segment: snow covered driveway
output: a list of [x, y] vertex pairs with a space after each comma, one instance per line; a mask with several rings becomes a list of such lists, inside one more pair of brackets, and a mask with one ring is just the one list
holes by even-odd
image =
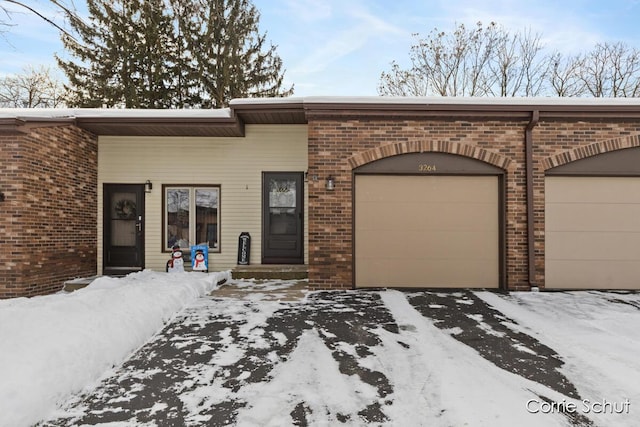
[[288, 425], [497, 426], [637, 425], [640, 415], [640, 295], [632, 293], [575, 292], [571, 293], [517, 293], [506, 295], [487, 292], [421, 292], [375, 291], [313, 292], [300, 299], [287, 300], [284, 291], [292, 283], [274, 282], [263, 284], [230, 281], [240, 294], [229, 296], [217, 294], [190, 302], [166, 327], [96, 387], [67, 401], [43, 426], [91, 424], [180, 426], [194, 425], [284, 426]]
[[640, 293], [578, 292], [531, 293], [361, 291], [300, 293], [291, 282], [231, 281], [210, 296], [206, 296], [227, 273], [170, 275], [146, 271], [120, 279], [103, 278], [81, 291], [44, 297], [0, 301], [0, 426], [27, 426], [45, 418], [41, 425], [193, 426], [206, 425], [275, 426], [297, 425], [472, 426], [591, 426], [637, 426], [640, 414]]

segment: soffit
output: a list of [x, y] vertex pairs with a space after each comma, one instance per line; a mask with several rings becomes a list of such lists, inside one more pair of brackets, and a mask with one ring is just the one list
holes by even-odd
[[76, 121], [77, 126], [97, 135], [104, 136], [209, 136], [230, 137], [243, 135], [243, 127], [241, 122], [233, 118], [225, 119], [187, 118], [183, 119], [151, 118], [86, 118], [78, 117]]

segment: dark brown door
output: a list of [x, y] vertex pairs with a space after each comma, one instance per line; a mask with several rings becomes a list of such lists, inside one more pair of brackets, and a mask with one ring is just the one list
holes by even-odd
[[103, 265], [103, 275], [123, 275], [144, 269], [144, 185], [132, 184], [105, 184], [104, 188]]
[[293, 172], [264, 172], [263, 177], [263, 221], [262, 264], [304, 264], [303, 239], [303, 173]]

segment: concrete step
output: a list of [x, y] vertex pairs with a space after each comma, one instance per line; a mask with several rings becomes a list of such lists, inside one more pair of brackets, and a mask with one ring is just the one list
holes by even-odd
[[293, 280], [308, 279], [308, 265], [297, 264], [295, 265], [271, 264], [264, 264], [262, 265], [239, 265], [232, 269], [232, 278], [237, 279], [274, 279]]
[[72, 279], [64, 282], [63, 291], [71, 292], [85, 287], [92, 283], [96, 279], [100, 276], [95, 275], [90, 277]]

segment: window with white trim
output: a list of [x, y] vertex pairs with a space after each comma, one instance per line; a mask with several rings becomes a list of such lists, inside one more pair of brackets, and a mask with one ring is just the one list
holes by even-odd
[[220, 211], [219, 207], [220, 193], [220, 186], [216, 185], [163, 185], [163, 249], [169, 252], [174, 245], [178, 245], [184, 249], [197, 244], [207, 244], [212, 251], [219, 251], [220, 223]]

